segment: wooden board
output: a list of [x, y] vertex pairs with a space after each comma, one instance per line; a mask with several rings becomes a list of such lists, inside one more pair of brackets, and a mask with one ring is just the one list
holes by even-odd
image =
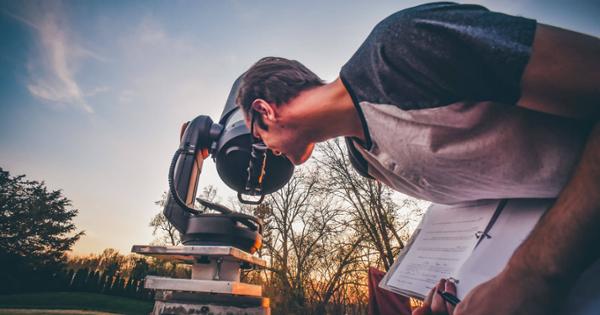
[[221, 257], [224, 259], [235, 260], [245, 262], [260, 267], [266, 267], [266, 261], [234, 247], [228, 246], [160, 246], [138, 245], [133, 245], [131, 252], [139, 254], [146, 255], [169, 260], [179, 261], [187, 263], [195, 263], [197, 258], [204, 256], [212, 256]]
[[151, 276], [147, 276], [145, 282], [145, 288], [149, 289], [158, 290], [186, 291], [193, 292], [220, 293], [237, 295], [254, 296], [258, 297], [262, 296], [262, 287], [258, 285], [254, 285], [238, 282], [225, 281], [203, 280], [179, 279]]

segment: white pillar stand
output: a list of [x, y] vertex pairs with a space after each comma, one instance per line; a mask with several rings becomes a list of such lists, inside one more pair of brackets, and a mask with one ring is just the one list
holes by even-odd
[[266, 261], [234, 247], [226, 246], [153, 246], [133, 245], [132, 252], [168, 260], [191, 264], [192, 268], [191, 279], [176, 279], [152, 276], [146, 277], [145, 288], [155, 290], [155, 305], [152, 315], [207, 314], [222, 315], [270, 315], [269, 299], [262, 296], [262, 286], [240, 282], [240, 274], [242, 268], [266, 267]]

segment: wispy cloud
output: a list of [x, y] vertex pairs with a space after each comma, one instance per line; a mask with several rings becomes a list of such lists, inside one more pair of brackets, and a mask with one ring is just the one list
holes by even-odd
[[155, 45], [163, 44], [169, 40], [165, 31], [161, 24], [157, 21], [148, 16], [146, 16], [141, 22], [137, 30], [139, 41], [144, 44]]
[[10, 12], [6, 10], [1, 11], [6, 15], [28, 26], [37, 30], [39, 30], [39, 28], [37, 25], [21, 16]]
[[57, 5], [50, 8], [39, 8], [31, 11], [28, 17], [24, 17], [4, 10], [5, 14], [17, 20], [33, 29], [36, 35], [37, 50], [31, 54], [27, 67], [29, 76], [27, 87], [30, 93], [37, 98], [52, 105], [63, 107], [68, 106], [81, 109], [89, 113], [94, 113], [93, 109], [85, 98], [108, 90], [108, 87], [97, 87], [85, 92], [75, 78], [77, 65], [81, 60], [89, 58], [105, 63], [107, 59], [96, 53], [79, 45], [70, 37], [71, 31], [60, 7]]

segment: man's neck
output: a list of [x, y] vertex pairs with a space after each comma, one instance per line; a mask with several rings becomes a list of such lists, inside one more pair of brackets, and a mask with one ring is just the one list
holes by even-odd
[[293, 126], [306, 135], [313, 142], [321, 142], [336, 137], [343, 136], [356, 137], [364, 141], [364, 133], [359, 115], [354, 105], [350, 95], [339, 78], [328, 84], [308, 90], [303, 92], [290, 103], [291, 106], [283, 106], [282, 109], [286, 113], [281, 117], [287, 117], [287, 125]]

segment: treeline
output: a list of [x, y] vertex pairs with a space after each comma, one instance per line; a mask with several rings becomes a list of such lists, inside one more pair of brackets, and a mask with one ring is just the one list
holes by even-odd
[[105, 272], [95, 271], [85, 268], [77, 270], [72, 269], [66, 270], [61, 270], [53, 275], [44, 291], [58, 291], [62, 292], [69, 291], [98, 293], [119, 296], [148, 300], [153, 300], [153, 292], [144, 288], [144, 283], [143, 279], [136, 279], [132, 277], [127, 279], [120, 276], [112, 276]]
[[[144, 289], [144, 280], [146, 276], [151, 275], [175, 278], [189, 278], [191, 274], [189, 266], [177, 264], [159, 259], [141, 256], [133, 254], [123, 255], [113, 249], [108, 248], [98, 255], [77, 256], [69, 257], [66, 263], [66, 269], [61, 272], [57, 280], [64, 285], [63, 290], [91, 292], [143, 299], [153, 299], [154, 292]], [[60, 282], [61, 276], [65, 279]]]
[[60, 190], [51, 190], [46, 187], [45, 183], [26, 179], [24, 175], [14, 176], [0, 167], [0, 294], [49, 291], [87, 291], [141, 298], [148, 298], [150, 292], [143, 290], [143, 279], [149, 274], [162, 276], [186, 278], [190, 275], [189, 268], [156, 259], [131, 255], [123, 256], [113, 249], [108, 249], [97, 255], [70, 257], [66, 255], [73, 245], [84, 233], [76, 229], [73, 219], [79, 211], [71, 206], [71, 201], [64, 196]]
[[0, 288], [0, 293], [18, 293], [48, 291], [65, 291], [88, 292], [120, 296], [148, 300], [152, 300], [155, 293], [150, 290], [144, 289], [144, 280], [146, 276], [152, 275], [176, 278], [189, 278], [191, 273], [189, 266], [176, 264], [175, 263], [153, 258], [139, 256], [134, 254], [123, 255], [111, 248], [104, 250], [100, 255], [92, 254], [85, 256], [64, 256], [64, 261], [53, 269], [40, 270], [31, 276], [17, 272], [11, 277], [14, 281], [4, 283]]

